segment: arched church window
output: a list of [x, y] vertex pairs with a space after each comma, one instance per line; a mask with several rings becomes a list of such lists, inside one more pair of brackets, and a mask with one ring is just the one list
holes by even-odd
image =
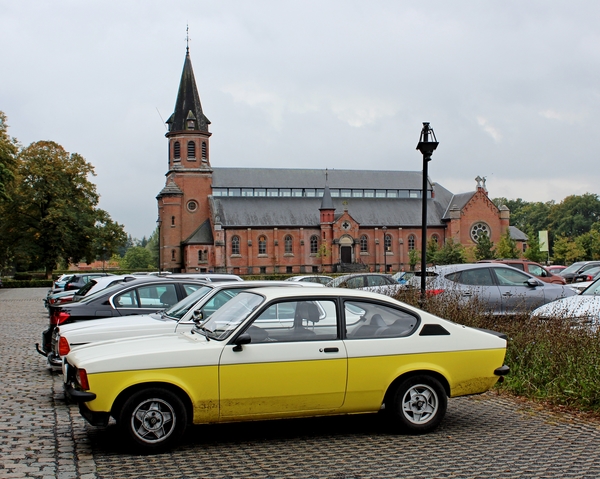
[[362, 235], [360, 238], [360, 249], [361, 253], [367, 253], [368, 251], [368, 239], [367, 235]]
[[415, 236], [411, 234], [411, 235], [408, 236], [408, 249], [410, 250], [414, 250], [415, 248]]
[[259, 255], [263, 255], [267, 254], [267, 241], [265, 236], [260, 236], [258, 239], [258, 253]]
[[313, 254], [317, 254], [318, 252], [318, 236], [314, 235], [310, 237], [310, 253]]
[[391, 235], [387, 234], [386, 234], [384, 238], [384, 244], [385, 252], [391, 252], [392, 250], [392, 239]]
[[179, 141], [175, 141], [173, 146], [174, 150], [174, 158], [176, 159], [180, 159], [181, 157], [181, 150], [180, 143]]
[[231, 240], [231, 254], [234, 255], [240, 255], [240, 237], [238, 236], [233, 236]]
[[294, 253], [293, 252], [293, 242], [291, 234], [284, 237], [284, 252], [288, 254]]
[[435, 235], [432, 235], [432, 239], [438, 246], [440, 242], [439, 240], [439, 236], [437, 234], [433, 234]]
[[187, 158], [190, 159], [195, 159], [195, 142], [193, 141], [188, 141], [187, 146]]

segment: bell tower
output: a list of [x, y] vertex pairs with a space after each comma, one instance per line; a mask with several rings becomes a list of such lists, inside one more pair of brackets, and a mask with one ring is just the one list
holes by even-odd
[[212, 173], [210, 162], [210, 148], [209, 141], [211, 134], [208, 129], [210, 122], [203, 112], [193, 70], [188, 46], [186, 46], [186, 54], [174, 111], [167, 121], [168, 131], [165, 136], [168, 140], [168, 170], [166, 174], [166, 185], [158, 195], [159, 255], [160, 270], [176, 272], [180, 272], [186, 263], [185, 253], [182, 243], [194, 233], [209, 217], [208, 197], [211, 193]]

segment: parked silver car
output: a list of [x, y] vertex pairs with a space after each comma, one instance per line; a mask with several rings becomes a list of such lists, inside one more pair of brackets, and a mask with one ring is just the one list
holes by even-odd
[[[567, 286], [543, 282], [534, 276], [516, 269], [512, 267], [497, 263], [478, 263], [440, 266], [436, 267], [433, 274], [428, 270], [426, 284], [426, 291], [428, 295], [441, 294], [454, 295], [461, 301], [479, 300], [485, 309], [496, 315], [515, 314], [520, 312], [531, 311], [544, 304], [558, 299], [578, 295], [575, 291]], [[419, 289], [421, 279], [420, 272], [416, 272], [414, 277], [409, 279], [407, 284]]]

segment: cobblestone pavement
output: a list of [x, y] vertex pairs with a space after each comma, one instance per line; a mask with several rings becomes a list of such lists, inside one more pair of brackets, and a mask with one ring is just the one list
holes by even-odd
[[126, 453], [113, 423], [104, 429], [91, 427], [79, 416], [76, 406], [65, 404], [60, 375], [49, 370], [44, 359], [33, 349], [48, 321], [42, 301], [46, 289], [0, 289], [1, 376], [2, 384], [0, 410], [0, 475], [1, 479], [18, 478], [100, 479], [125, 478], [330, 478], [338, 479], [419, 477], [432, 478], [600, 478], [600, 425], [572, 415], [550, 413], [533, 404], [493, 394], [450, 400], [448, 413], [440, 428], [432, 434], [421, 436], [398, 435], [389, 430], [379, 417], [371, 415], [262, 422], [191, 427], [182, 444], [171, 453], [152, 456], [139, 456]]

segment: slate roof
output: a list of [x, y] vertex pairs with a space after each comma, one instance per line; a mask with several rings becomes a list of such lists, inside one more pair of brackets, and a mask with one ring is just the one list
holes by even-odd
[[214, 242], [210, 220], [207, 220], [202, 223], [193, 234], [181, 243], [185, 245], [194, 244], [213, 244]]
[[157, 196], [157, 198], [168, 195], [173, 195], [182, 196], [183, 194], [182, 190], [177, 186], [173, 180], [170, 180], [167, 184], [160, 192]]
[[522, 241], [527, 241], [528, 239], [528, 235], [523, 232], [516, 227], [514, 226], [509, 226], [510, 236], [513, 240]]
[[173, 113], [166, 122], [169, 126], [169, 132], [186, 131], [186, 119], [192, 119], [196, 120], [196, 130], [208, 132], [208, 125], [211, 123], [203, 113], [199, 95], [197, 89], [189, 52], [187, 50], [175, 106]]
[[[267, 197], [209, 197], [213, 218], [218, 218], [223, 226], [232, 228], [287, 227], [318, 227], [320, 223], [320, 209], [321, 198]], [[349, 214], [363, 227], [404, 227], [421, 225], [422, 205], [421, 199], [373, 198], [333, 198], [332, 202], [337, 212], [342, 212], [346, 206]], [[433, 200], [428, 200], [428, 226], [442, 225], [442, 214], [445, 208], [439, 205]]]
[[296, 188], [324, 188], [326, 183], [331, 188], [395, 189], [405, 189], [420, 190], [422, 186], [422, 173], [418, 171], [334, 170], [316, 169], [242, 168], [213, 168], [212, 187]]

